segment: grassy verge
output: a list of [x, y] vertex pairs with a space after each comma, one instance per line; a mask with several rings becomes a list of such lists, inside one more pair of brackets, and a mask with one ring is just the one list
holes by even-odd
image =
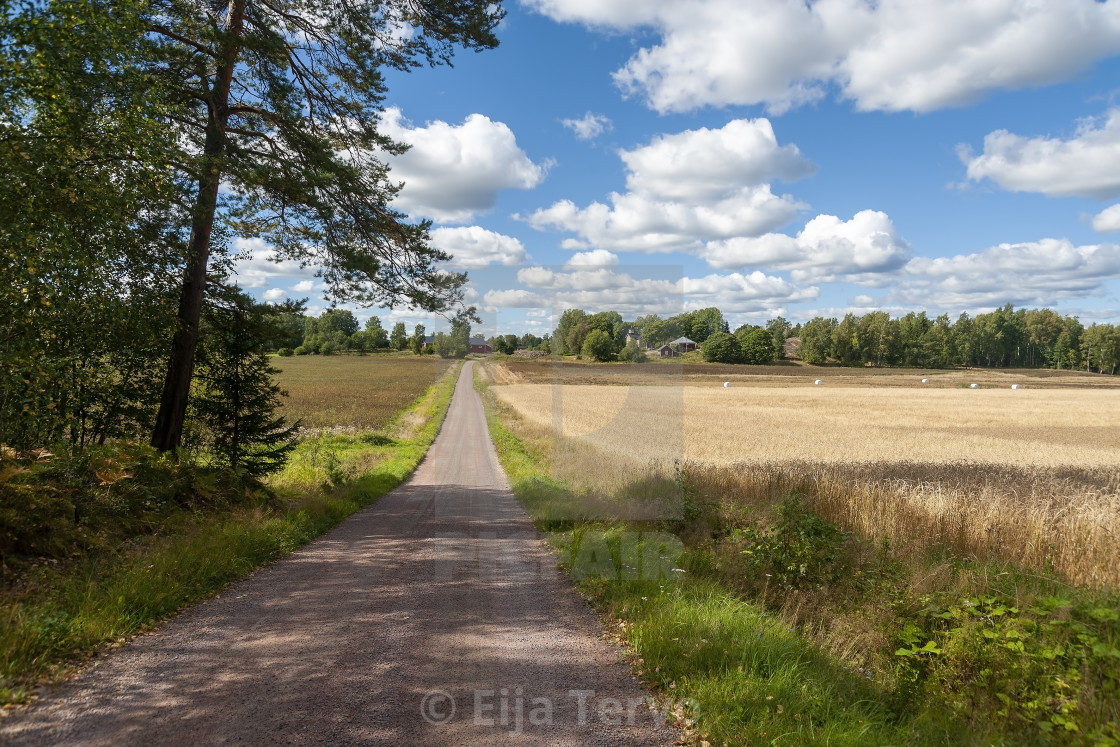
[[342, 436], [320, 436], [301, 443], [286, 469], [270, 481], [270, 492], [248, 491], [235, 497], [212, 487], [210, 502], [145, 514], [143, 520], [156, 524], [147, 535], [136, 535], [120, 545], [97, 547], [86, 557], [56, 559], [33, 564], [4, 588], [0, 600], [0, 705], [24, 702], [36, 686], [63, 675], [77, 663], [107, 645], [115, 645], [196, 602], [220, 591], [225, 585], [303, 545], [399, 485], [414, 470], [437, 435], [452, 397], [458, 367], [453, 368], [382, 431]]
[[[717, 744], [1117, 744], [1120, 736], [1120, 599], [1111, 591], [1070, 586], [1051, 574], [961, 552], [950, 543], [928, 543], [912, 549], [824, 521], [815, 513], [814, 496], [767, 477], [734, 481], [682, 467], [673, 475], [632, 476], [604, 493], [593, 480], [561, 479], [550, 473], [552, 456], [572, 446], [558, 443], [487, 396], [491, 433], [516, 495], [557, 547], [581, 590], [602, 613], [610, 630], [633, 651], [635, 668], [660, 697], [687, 706], [670, 710], [696, 741]], [[655, 499], [677, 506], [652, 522], [604, 518], [628, 515], [627, 505]], [[672, 563], [664, 563], [650, 543], [665, 546], [670, 535], [680, 542]]]

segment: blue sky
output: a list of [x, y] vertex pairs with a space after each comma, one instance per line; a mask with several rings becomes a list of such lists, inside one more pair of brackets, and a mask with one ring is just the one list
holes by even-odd
[[[1049, 306], [1091, 322], [1120, 318], [1120, 0], [759, 0], [508, 0], [498, 50], [457, 55], [454, 67], [391, 74], [383, 130], [414, 147], [392, 163], [394, 176], [406, 183], [399, 206], [411, 215], [434, 220], [433, 242], [453, 254], [472, 279], [471, 301], [483, 311], [485, 332], [546, 332], [563, 308], [618, 309], [626, 317], [717, 305], [734, 325], [782, 316], [795, 320], [872, 310], [974, 313], [1002, 305]], [[311, 314], [324, 308], [319, 282], [308, 273], [270, 264], [260, 242], [239, 242], [255, 256], [239, 265], [241, 282], [260, 299], [308, 298]], [[360, 316], [438, 327], [440, 320], [400, 308], [354, 310]]]

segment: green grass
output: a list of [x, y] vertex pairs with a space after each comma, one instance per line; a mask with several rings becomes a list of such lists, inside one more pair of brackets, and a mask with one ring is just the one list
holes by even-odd
[[643, 582], [612, 582], [584, 583], [583, 590], [609, 615], [640, 660], [639, 670], [647, 683], [663, 696], [690, 703], [691, 733], [715, 744], [865, 745], [904, 741], [876, 687], [831, 660], [775, 619], [709, 581], [685, 579], [667, 586]]
[[[254, 497], [245, 503], [208, 511], [178, 512], [168, 517], [156, 535], [136, 538], [113, 551], [101, 551], [84, 560], [39, 563], [0, 598], [0, 704], [25, 701], [35, 686], [65, 674], [76, 664], [105, 647], [151, 627], [172, 614], [220, 591], [229, 583], [307, 543], [400, 484], [414, 470], [437, 435], [450, 402], [455, 382], [456, 367], [385, 428], [393, 434], [360, 433], [352, 436], [323, 436], [301, 443], [289, 467], [273, 479], [274, 498]], [[346, 466], [365, 462], [373, 466], [358, 472], [347, 471]]]

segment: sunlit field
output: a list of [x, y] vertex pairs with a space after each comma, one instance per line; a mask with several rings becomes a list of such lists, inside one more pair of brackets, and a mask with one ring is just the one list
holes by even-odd
[[[1076, 584], [1120, 586], [1120, 389], [1107, 386], [1114, 378], [1063, 374], [1049, 378], [968, 372], [930, 374], [926, 385], [914, 373], [848, 372], [843, 383], [817, 369], [770, 372], [755, 379], [678, 374], [675, 384], [620, 385], [628, 367], [606, 367], [600, 381], [616, 385], [525, 383], [547, 381], [546, 369], [494, 368], [492, 388], [499, 402], [518, 415], [525, 428], [552, 442], [553, 469], [574, 482], [613, 489], [651, 473], [670, 475], [680, 468], [707, 494], [731, 502], [770, 502], [791, 491], [799, 491], [818, 514], [866, 537], [885, 537], [915, 553], [943, 544], [972, 557], [990, 557], [1055, 571]], [[595, 382], [594, 367], [571, 368], [572, 377]], [[652, 374], [634, 371], [648, 383]], [[1096, 386], [1074, 387], [1079, 379]], [[569, 380], [565, 369], [556, 382]]]
[[387, 355], [337, 356], [304, 356], [272, 359], [273, 364], [280, 372], [275, 379], [288, 396], [283, 399], [283, 413], [290, 420], [301, 419], [304, 428], [347, 428], [365, 430], [378, 430], [426, 390], [454, 361], [441, 359], [436, 356], [391, 356]]
[[562, 435], [578, 437], [603, 449], [621, 450], [637, 460], [678, 459], [716, 464], [801, 460], [830, 463], [917, 461], [929, 463], [977, 462], [1028, 467], [1092, 467], [1117, 465], [1120, 445], [1120, 390], [863, 388], [816, 386], [785, 387], [711, 384], [707, 386], [623, 386], [522, 384], [497, 386], [496, 395], [528, 419], [542, 425], [560, 424]]

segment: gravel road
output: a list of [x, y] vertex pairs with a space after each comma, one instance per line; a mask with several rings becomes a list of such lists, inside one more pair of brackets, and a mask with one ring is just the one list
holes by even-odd
[[517, 745], [672, 744], [677, 735], [639, 703], [646, 697], [615, 646], [603, 641], [597, 618], [558, 572], [555, 561], [512, 494], [488, 436], [482, 405], [472, 386], [472, 362], [463, 367], [443, 430], [411, 480], [317, 541], [166, 623], [163, 627], [99, 658], [72, 680], [0, 725], [0, 742], [19, 744], [272, 744]]

